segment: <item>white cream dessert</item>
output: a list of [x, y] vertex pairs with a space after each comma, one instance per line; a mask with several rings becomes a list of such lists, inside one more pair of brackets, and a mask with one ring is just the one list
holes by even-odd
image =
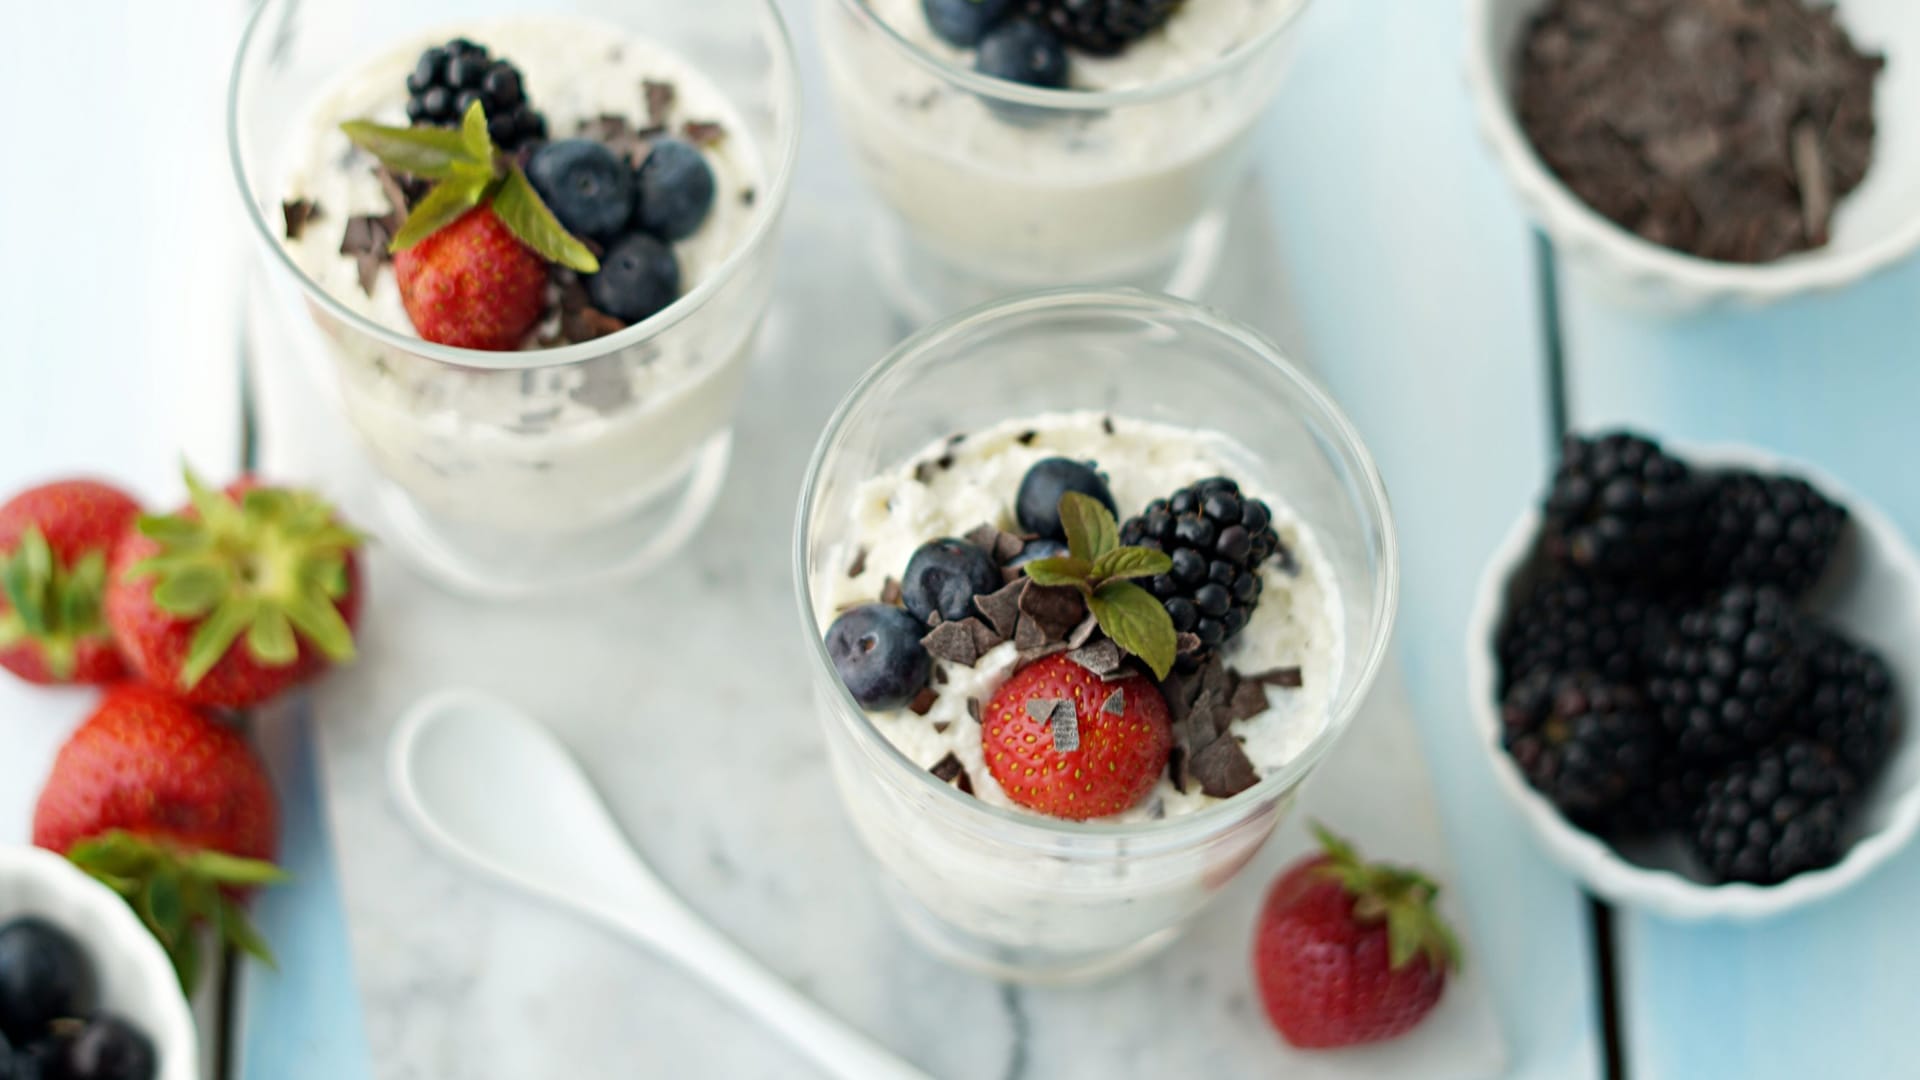
[[[1306, 0], [1185, 0], [1161, 26], [1108, 57], [1071, 50], [1066, 87], [1078, 91], [1130, 93], [1127, 102], [1101, 101], [1096, 107], [991, 105], [938, 69], [975, 70], [978, 50], [944, 41], [929, 20], [924, 0], [863, 0], [866, 8], [891, 34], [835, 9], [850, 0], [822, 0], [829, 69], [844, 128], [870, 181], [918, 240], [950, 261], [982, 274], [1013, 282], [1112, 280], [1170, 257], [1195, 221], [1220, 206], [1246, 169], [1249, 129], [1277, 83], [1275, 36]], [[1190, 85], [1172, 86], [1234, 55], [1266, 50]]]
[[[1025, 475], [1040, 461], [1058, 458], [1096, 462], [1123, 518], [1205, 478], [1233, 473], [1228, 455], [1218, 453], [1216, 438], [1191, 430], [1092, 412], [1017, 419], [941, 442], [858, 489], [843, 572], [825, 572], [813, 592], [823, 626], [840, 611], [881, 599], [920, 546], [935, 538], [964, 536], [983, 523], [1018, 533], [1013, 501]], [[1337, 584], [1310, 531], [1269, 493], [1245, 489], [1268, 507], [1283, 550], [1253, 568], [1263, 585], [1244, 627], [1217, 652], [1220, 662], [1246, 676], [1277, 671], [1297, 672], [1297, 686], [1264, 685], [1265, 709], [1233, 720], [1227, 736], [1239, 741], [1258, 776], [1269, 776], [1297, 756], [1324, 729], [1343, 654]], [[1014, 640], [998, 642], [970, 664], [935, 657], [927, 697], [910, 707], [868, 710], [873, 726], [914, 763], [931, 770], [951, 755], [964, 770], [974, 796], [995, 806], [1016, 807], [983, 761], [982, 726], [975, 713], [1014, 672], [1022, 651]], [[1169, 770], [1137, 804], [1102, 821], [1129, 823], [1191, 814], [1221, 801], [1190, 781], [1182, 791]]]
[[569, 322], [560, 285], [548, 285], [545, 312], [520, 343], [522, 350], [568, 349], [565, 362], [521, 369], [450, 365], [382, 341], [314, 307], [336, 350], [347, 410], [388, 475], [425, 508], [449, 520], [516, 534], [580, 531], [619, 517], [676, 483], [697, 454], [723, 436], [742, 382], [751, 336], [763, 308], [766, 276], [760, 269], [730, 270], [730, 261], [761, 232], [766, 169], [750, 128], [716, 85], [672, 51], [607, 25], [583, 19], [542, 16], [461, 24], [396, 46], [338, 81], [308, 112], [284, 169], [286, 198], [319, 210], [283, 242], [290, 258], [317, 287], [350, 312], [404, 336], [416, 334], [391, 267], [342, 251], [349, 220], [388, 216], [393, 208], [372, 156], [352, 144], [339, 125], [357, 119], [398, 127], [408, 124], [409, 76], [424, 51], [458, 35], [519, 68], [526, 96], [556, 141], [583, 135], [604, 142], [637, 164], [664, 138], [696, 144], [714, 180], [712, 203], [694, 232], [665, 242], [678, 269], [678, 304], [706, 294], [702, 308], [658, 335], [601, 346], [623, 323], [595, 311], [587, 322]]

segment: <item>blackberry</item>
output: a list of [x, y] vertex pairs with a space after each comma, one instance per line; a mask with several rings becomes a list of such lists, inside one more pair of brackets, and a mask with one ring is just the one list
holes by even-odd
[[1162, 26], [1181, 4], [1183, 0], [1025, 0], [1025, 10], [1030, 17], [1049, 27], [1067, 43], [1089, 53], [1104, 56], [1117, 54], [1134, 42]]
[[1540, 581], [1512, 609], [1500, 631], [1496, 647], [1502, 671], [1500, 689], [1503, 694], [1532, 671], [1544, 668], [1558, 673], [1587, 669], [1616, 683], [1638, 683], [1648, 624], [1660, 613], [1657, 605], [1632, 590], [1610, 582], [1563, 572]]
[[1807, 636], [1785, 594], [1774, 588], [1736, 585], [1663, 627], [1649, 652], [1647, 691], [1679, 753], [1697, 760], [1718, 759], [1762, 746], [1785, 730], [1808, 685]]
[[1610, 838], [1647, 838], [1686, 828], [1701, 800], [1712, 776], [1711, 767], [1671, 752], [1671, 743], [1665, 738], [1663, 729], [1660, 755], [1649, 772], [1637, 778], [1632, 790], [1606, 814], [1594, 822], [1591, 830]]
[[1272, 524], [1272, 514], [1266, 503], [1243, 496], [1234, 480], [1214, 476], [1148, 504], [1144, 511], [1121, 525], [1121, 544], [1162, 550], [1174, 560], [1171, 572], [1151, 578], [1145, 585], [1165, 606], [1177, 631], [1196, 634], [1204, 650], [1211, 650], [1229, 641], [1245, 627], [1264, 587], [1257, 568], [1268, 558], [1277, 555], [1290, 559]]
[[405, 79], [408, 92], [407, 115], [412, 124], [456, 128], [473, 102], [481, 102], [488, 120], [489, 134], [496, 145], [507, 152], [546, 139], [546, 121], [526, 97], [521, 73], [510, 61], [492, 58], [486, 48], [465, 39], [456, 39], [443, 46], [430, 47], [422, 53], [413, 72]]
[[1809, 693], [1794, 726], [1799, 733], [1834, 749], [1862, 786], [1871, 783], [1884, 763], [1896, 735], [1892, 678], [1886, 663], [1873, 652], [1824, 627], [1812, 627], [1808, 661]]
[[1590, 439], [1570, 435], [1563, 444], [1561, 460], [1544, 506], [1544, 533], [1547, 552], [1557, 563], [1611, 579], [1658, 583], [1673, 582], [1697, 571], [1699, 563], [1698, 523], [1706, 489], [1684, 462], [1663, 452], [1656, 442], [1628, 433], [1617, 432]]
[[1728, 767], [1710, 782], [1685, 838], [1691, 851], [1714, 880], [1775, 884], [1803, 872], [1831, 865], [1844, 853], [1844, 831], [1857, 801], [1859, 784], [1832, 749], [1807, 739], [1792, 738]]
[[1775, 585], [1797, 598], [1818, 583], [1848, 523], [1848, 512], [1804, 481], [1791, 476], [1769, 476], [1747, 471], [1732, 471], [1710, 479], [1705, 516], [1705, 568], [1721, 581]]
[[1663, 742], [1658, 722], [1637, 689], [1612, 682], [1590, 672], [1563, 674], [1538, 668], [1516, 684], [1503, 700], [1503, 744], [1531, 785], [1543, 793], [1572, 821], [1590, 827], [1612, 815], [1622, 802], [1646, 782], [1662, 756]]

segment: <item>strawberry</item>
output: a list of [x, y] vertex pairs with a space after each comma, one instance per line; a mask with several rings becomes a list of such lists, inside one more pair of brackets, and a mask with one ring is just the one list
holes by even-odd
[[394, 253], [393, 266], [404, 306], [418, 333], [427, 340], [455, 347], [498, 351], [517, 349], [543, 313], [548, 276], [545, 262], [511, 232], [489, 205], [470, 211], [414, 245]]
[[110, 689], [94, 713], [78, 728], [58, 754], [34, 811], [33, 843], [61, 854], [126, 897], [170, 954], [184, 987], [190, 993], [200, 967], [197, 925], [215, 926], [229, 944], [263, 956], [266, 950], [236, 901], [249, 888], [283, 880], [270, 861], [275, 852], [277, 808], [266, 770], [238, 734], [160, 690], [134, 683]]
[[1325, 829], [1314, 826], [1324, 852], [1297, 862], [1276, 881], [1257, 920], [1253, 953], [1254, 974], [1270, 1020], [1287, 1042], [1302, 1048], [1332, 1048], [1390, 1039], [1414, 1027], [1439, 1001], [1449, 970], [1458, 965], [1458, 945], [1432, 905], [1439, 886], [1413, 870], [1362, 862], [1354, 849]]
[[330, 506], [311, 493], [240, 481], [223, 492], [207, 489], [189, 472], [190, 505], [169, 517], [143, 516], [118, 549], [111, 570], [106, 613], [130, 665], [149, 683], [166, 689], [190, 704], [243, 708], [268, 700], [354, 656], [353, 628], [362, 594], [356, 553], [361, 538], [339, 522]]
[[123, 679], [126, 670], [102, 613], [109, 559], [116, 544], [140, 510], [134, 499], [112, 486], [91, 480], [67, 480], [29, 489], [0, 507], [0, 664], [31, 683], [105, 683]]
[[[1015, 803], [1055, 817], [1083, 820], [1119, 813], [1141, 801], [1164, 773], [1172, 745], [1172, 732], [1165, 699], [1153, 682], [1138, 674], [1107, 683], [1063, 654], [1052, 655], [1021, 669], [993, 695], [982, 721], [983, 753], [990, 772]], [[1070, 701], [1077, 721], [1079, 748], [1065, 751], [1056, 749], [1051, 713], [1060, 701]], [[1116, 693], [1118, 713], [1109, 709]]]

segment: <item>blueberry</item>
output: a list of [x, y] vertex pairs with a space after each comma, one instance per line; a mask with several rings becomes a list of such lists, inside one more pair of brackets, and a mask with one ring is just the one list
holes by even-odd
[[920, 640], [926, 628], [906, 611], [890, 605], [868, 604], [844, 612], [831, 624], [826, 636], [826, 646], [839, 676], [857, 702], [868, 709], [891, 709], [906, 705], [926, 686], [931, 670], [931, 659]]
[[973, 596], [997, 591], [1005, 582], [991, 555], [980, 548], [961, 540], [946, 538], [928, 542], [915, 551], [908, 563], [902, 579], [902, 598], [907, 610], [923, 622], [930, 622], [936, 610], [945, 621], [959, 620], [974, 614]]
[[1091, 464], [1056, 457], [1042, 460], [1031, 467], [1021, 482], [1016, 499], [1016, 518], [1022, 530], [1045, 538], [1064, 539], [1058, 511], [1059, 503], [1067, 492], [1078, 492], [1095, 498], [1117, 515], [1116, 504], [1105, 481]]
[[84, 1028], [64, 1046], [57, 1058], [60, 1064], [57, 1074], [65, 1080], [152, 1080], [157, 1070], [155, 1049], [149, 1039], [129, 1022], [116, 1016], [103, 1013], [91, 1018]]
[[979, 43], [982, 37], [1010, 8], [1010, 0], [922, 0], [923, 10], [930, 26], [939, 37], [956, 47], [972, 47]]
[[677, 241], [693, 234], [705, 220], [714, 201], [716, 184], [713, 173], [701, 151], [690, 143], [673, 137], [658, 141], [637, 171], [635, 219], [639, 227], [667, 241]]
[[24, 917], [0, 927], [0, 1029], [14, 1043], [24, 1043], [40, 1036], [52, 1020], [85, 1013], [93, 989], [93, 975], [90, 963], [75, 940], [51, 923], [36, 917]]
[[584, 139], [566, 139], [545, 144], [535, 151], [525, 168], [528, 179], [563, 227], [577, 236], [601, 240], [612, 239], [624, 230], [630, 217], [633, 195], [633, 175], [619, 156], [602, 143]]
[[637, 323], [655, 314], [678, 298], [680, 286], [679, 268], [671, 249], [654, 237], [644, 233], [633, 233], [615, 242], [602, 258], [600, 272], [587, 278], [588, 292], [595, 308], [629, 323]]
[[1068, 84], [1068, 56], [1058, 36], [1040, 24], [1025, 18], [1008, 19], [984, 35], [979, 41], [976, 68], [981, 74], [1037, 87], [1062, 88]]
[[1066, 556], [1069, 552], [1067, 546], [1063, 541], [1042, 538], [1028, 541], [1019, 554], [1005, 565], [1009, 567], [1018, 567], [1039, 559]]

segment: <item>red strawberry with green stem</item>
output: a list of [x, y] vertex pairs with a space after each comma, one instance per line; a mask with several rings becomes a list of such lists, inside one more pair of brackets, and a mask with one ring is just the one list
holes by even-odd
[[1314, 828], [1324, 853], [1299, 861], [1276, 881], [1257, 920], [1253, 953], [1254, 975], [1270, 1020], [1288, 1042], [1302, 1048], [1333, 1048], [1390, 1039], [1412, 1029], [1439, 1002], [1449, 971], [1458, 966], [1459, 949], [1453, 935], [1433, 906], [1439, 886], [1415, 870], [1363, 862], [1352, 847], [1318, 825]]
[[224, 942], [271, 961], [267, 948], [248, 921], [238, 901], [252, 888], [284, 880], [271, 861], [275, 853], [277, 812], [272, 786], [261, 764], [238, 734], [157, 688], [126, 683], [112, 689], [58, 753], [34, 812], [33, 843], [61, 854], [126, 897], [169, 954], [189, 994], [202, 967], [197, 928], [210, 927]]
[[124, 677], [125, 668], [102, 612], [108, 568], [113, 549], [141, 509], [132, 497], [111, 486], [92, 480], [67, 480], [29, 489], [0, 507], [0, 665], [33, 683], [108, 683]]
[[[1151, 791], [1166, 768], [1173, 741], [1169, 715], [1163, 695], [1150, 679], [1137, 675], [1107, 682], [1061, 653], [1023, 667], [993, 695], [982, 718], [982, 750], [988, 769], [1014, 803], [1055, 817], [1082, 820], [1117, 814], [1137, 804]], [[1078, 741], [1077, 749], [1057, 749], [1054, 725], [1063, 720], [1061, 701], [1070, 704]]]
[[266, 701], [355, 656], [353, 629], [360, 603], [359, 536], [340, 522], [331, 506], [311, 493], [241, 481], [222, 491], [207, 489], [189, 472], [190, 505], [173, 515], [143, 517], [115, 554], [106, 612], [129, 663], [145, 680], [193, 704], [242, 708]]
[[545, 306], [546, 263], [555, 263], [589, 275], [601, 269], [596, 255], [562, 226], [538, 194], [517, 160], [500, 152], [489, 137], [484, 107], [477, 101], [468, 108], [457, 131], [428, 127], [397, 128], [356, 121], [341, 125], [347, 137], [398, 174], [435, 183], [412, 208], [391, 242], [396, 277], [408, 315], [424, 339], [457, 347], [494, 350], [516, 349], [536, 324]]

